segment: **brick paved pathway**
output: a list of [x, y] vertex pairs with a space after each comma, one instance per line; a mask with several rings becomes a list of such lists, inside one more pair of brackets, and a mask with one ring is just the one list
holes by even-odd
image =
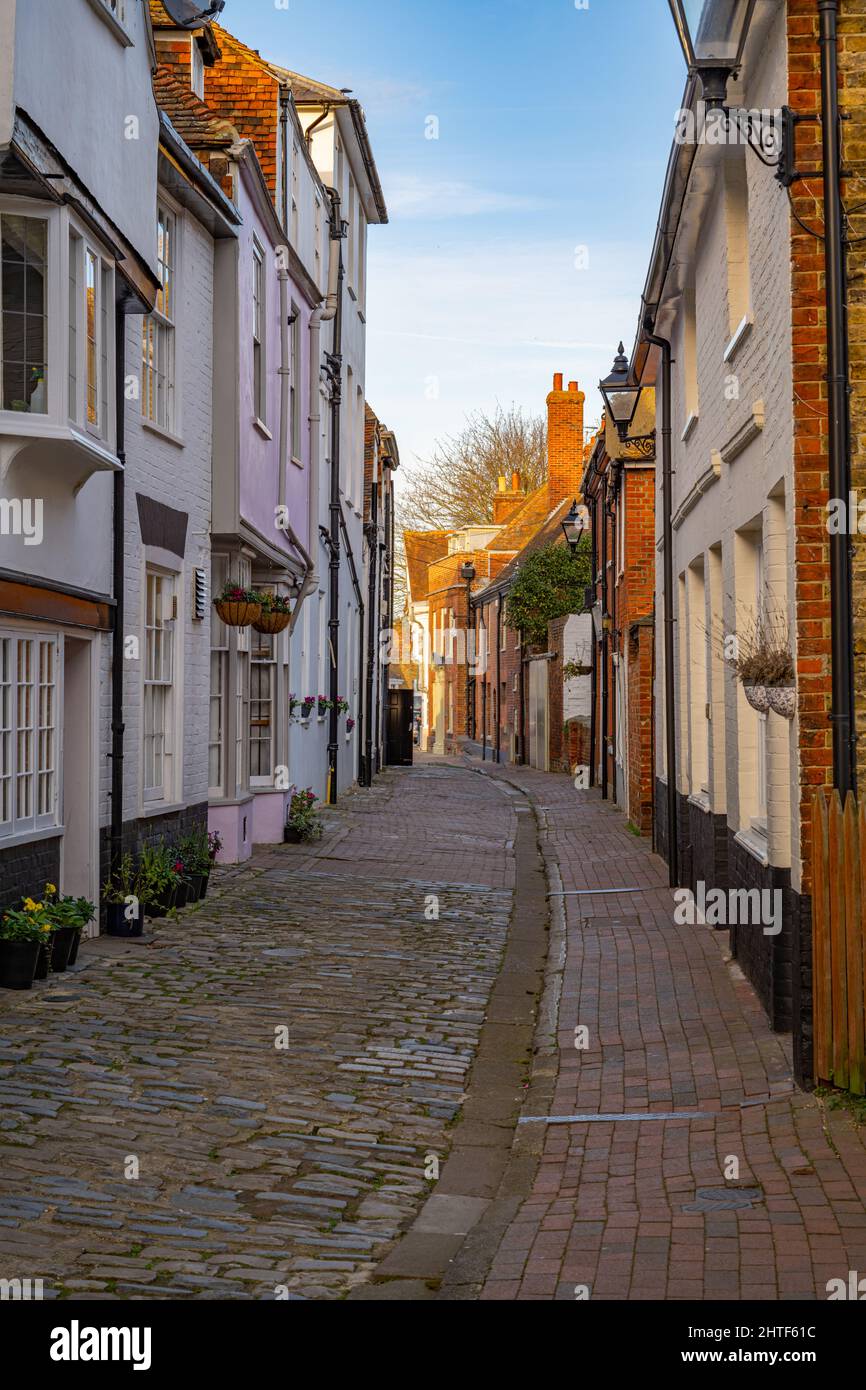
[[[505, 940], [511, 903], [512, 866], [506, 849], [517, 821], [510, 800], [466, 768], [421, 766], [410, 772], [385, 774], [374, 789], [348, 797], [315, 850], [282, 846], [257, 853], [251, 867], [223, 872], [205, 903], [155, 927], [144, 944], [102, 940], [82, 947], [83, 969], [23, 994], [0, 993], [0, 1278], [44, 1278], [46, 1297], [268, 1298], [282, 1285], [294, 1296], [332, 1300], [367, 1279], [431, 1190], [424, 1173], [428, 1154], [445, 1157]], [[439, 921], [424, 918], [429, 894], [439, 898]], [[288, 1027], [290, 1048], [277, 1050], [275, 1029]]]
[[[772, 1034], [752, 989], [727, 956], [727, 935], [705, 927], [677, 926], [664, 866], [595, 793], [577, 793], [568, 778], [497, 769], [528, 792], [538, 808], [552, 889], [646, 886], [636, 896], [565, 898], [555, 910], [549, 979], [551, 1027], [539, 1029], [535, 1074], [523, 1117], [697, 1111], [708, 1118], [520, 1124], [514, 1152], [523, 1161], [532, 1152], [539, 1162], [531, 1190], [522, 1202], [506, 1194], [487, 1213], [487, 1278], [472, 1278], [486, 1237], [481, 1223], [465, 1249], [475, 1260], [458, 1258], [440, 1296], [494, 1299], [574, 1299], [585, 1288], [593, 1299], [824, 1299], [828, 1280], [866, 1272], [866, 1137], [845, 1111], [829, 1111], [815, 1098], [794, 1090], [786, 1039]], [[698, 1188], [761, 1188], [755, 1205], [741, 1210], [691, 1211]], [[731, 1157], [739, 1161], [738, 1182], [726, 1183], [725, 1168]], [[588, 1048], [577, 1051], [574, 1030], [588, 1028]]]

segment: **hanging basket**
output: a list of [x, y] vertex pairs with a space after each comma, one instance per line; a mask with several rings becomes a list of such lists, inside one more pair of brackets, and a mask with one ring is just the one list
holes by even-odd
[[789, 720], [793, 719], [796, 713], [797, 705], [797, 694], [795, 686], [781, 686], [777, 687], [768, 687], [766, 692], [769, 702], [769, 707], [780, 716]]
[[262, 614], [261, 604], [244, 600], [215, 600], [215, 608], [220, 619], [228, 626], [238, 628], [257, 623], [260, 619]]
[[767, 713], [770, 708], [770, 702], [768, 688], [762, 685], [755, 685], [753, 686], [744, 686], [743, 688], [746, 700], [753, 709], [760, 713]]
[[263, 635], [276, 635], [287, 629], [291, 620], [291, 614], [286, 612], [274, 612], [262, 611], [259, 617], [251, 622], [254, 630]]

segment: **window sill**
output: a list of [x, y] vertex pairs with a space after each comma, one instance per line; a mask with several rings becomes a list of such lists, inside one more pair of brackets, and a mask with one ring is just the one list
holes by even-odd
[[142, 803], [141, 814], [141, 819], [154, 818], [175, 813], [187, 809], [187, 803], [182, 801], [178, 802], [156, 801], [151, 802], [147, 801]]
[[185, 441], [179, 436], [150, 420], [142, 416], [142, 427], [147, 431], [179, 448], [185, 448]]
[[681, 442], [687, 442], [697, 425], [700, 415], [696, 412], [691, 412], [688, 417], [684, 428], [681, 435]]
[[62, 837], [65, 832], [65, 826], [54, 826], [35, 830], [25, 830], [0, 838], [0, 854], [7, 849], [33, 842]]
[[133, 46], [133, 40], [122, 23], [101, 0], [89, 0], [90, 5], [121, 45], [126, 48]]
[[732, 362], [749, 336], [754, 325], [754, 320], [750, 311], [743, 318], [734, 333], [723, 354], [723, 362], [727, 364]]
[[253, 426], [262, 437], [269, 441], [273, 441], [273, 435], [264, 422], [258, 417], [254, 417], [252, 422]]
[[764, 867], [769, 867], [769, 847], [767, 839], [753, 828], [748, 830], [741, 830], [735, 836], [735, 842], [744, 848]]

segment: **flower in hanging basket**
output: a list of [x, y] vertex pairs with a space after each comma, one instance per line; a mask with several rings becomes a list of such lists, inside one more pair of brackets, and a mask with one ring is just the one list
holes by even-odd
[[319, 695], [317, 701], [319, 717], [324, 717], [325, 714], [330, 711], [333, 706], [331, 700], [323, 695]]
[[291, 604], [286, 597], [269, 593], [259, 595], [261, 602], [261, 613], [259, 618], [253, 621], [253, 626], [255, 630], [264, 635], [275, 635], [285, 630], [289, 625], [292, 613]]
[[307, 696], [301, 701], [301, 718], [305, 720], [309, 719], [312, 710], [316, 703], [316, 697]]
[[348, 733], [351, 733], [354, 729], [356, 725], [356, 722], [354, 718], [347, 718], [346, 728]]
[[259, 619], [262, 611], [261, 596], [254, 590], [249, 590], [241, 586], [227, 582], [220, 595], [214, 599], [214, 605], [220, 618], [227, 626], [234, 627], [248, 626]]
[[794, 718], [797, 708], [797, 694], [796, 687], [792, 685], [772, 686], [765, 687], [770, 709], [782, 717], [790, 720]]
[[[775, 706], [773, 701], [786, 708], [792, 704], [791, 718], [796, 705], [795, 670], [790, 645], [787, 624], [784, 618], [775, 619], [764, 613], [759, 613], [737, 635], [731, 663], [743, 687], [746, 700], [758, 713], [765, 713]], [[785, 696], [773, 696], [774, 691], [786, 692]]]
[[336, 702], [336, 707], [339, 714], [347, 714], [350, 707], [349, 704], [345, 697], [339, 696]]
[[770, 707], [768, 688], [764, 685], [744, 685], [744, 694], [748, 704], [759, 713], [766, 713]]

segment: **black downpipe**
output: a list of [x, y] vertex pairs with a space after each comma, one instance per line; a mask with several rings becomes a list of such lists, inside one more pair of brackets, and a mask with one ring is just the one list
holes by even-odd
[[288, 86], [281, 85], [279, 99], [281, 140], [282, 144], [281, 159], [282, 169], [281, 176], [282, 228], [287, 238], [289, 234], [288, 205], [288, 111], [290, 99], [290, 90]]
[[124, 583], [125, 479], [125, 401], [126, 317], [121, 305], [115, 311], [116, 368], [115, 373], [116, 452], [121, 467], [113, 475], [113, 572], [114, 624], [112, 636], [111, 788], [111, 869], [113, 874], [119, 870], [123, 847], [124, 717], [124, 628], [125, 622]]
[[360, 673], [364, 668], [365, 615], [366, 607], [355, 564], [353, 551], [341, 507], [340, 512], [340, 523], [350, 575], [359, 611], [358, 638], [359, 645], [358, 654], [359, 688], [360, 686]]
[[[395, 521], [392, 491], [390, 487], [385, 494], [385, 532], [388, 562], [385, 573], [385, 597], [386, 619], [388, 631], [392, 633], [394, 629], [394, 555]], [[381, 716], [382, 741], [387, 743], [388, 731], [388, 708], [390, 685], [390, 661], [382, 665], [380, 684], [383, 694]], [[386, 746], [386, 763], [388, 760], [388, 752]]]
[[674, 582], [672, 504], [672, 350], [669, 340], [653, 335], [648, 319], [645, 325], [647, 342], [661, 349], [662, 359], [662, 492], [663, 521], [664, 631], [666, 739], [669, 883], [671, 887], [679, 887], [676, 734], [675, 716], [676, 706], [674, 676], [674, 633], [675, 625], [673, 587]]
[[602, 639], [602, 689], [601, 746], [601, 790], [603, 799], [608, 799], [608, 743], [609, 721], [609, 653], [608, 604], [608, 585], [607, 562], [608, 540], [607, 483], [604, 479], [600, 496], [600, 503], [602, 519], [602, 551], [601, 560], [603, 632]]
[[498, 765], [501, 761], [501, 636], [502, 600], [501, 595], [497, 598], [496, 619], [496, 686], [494, 706], [496, 716], [495, 737], [495, 760]]
[[609, 511], [611, 559], [611, 620], [610, 639], [611, 653], [610, 708], [611, 737], [613, 750], [612, 767], [612, 799], [616, 804], [617, 798], [616, 772], [617, 768], [617, 718], [618, 714], [616, 669], [615, 658], [619, 655], [617, 644], [617, 566], [616, 481], [611, 478], [611, 494], [608, 501]]
[[[819, 0], [822, 100], [823, 181], [826, 272], [828, 410], [829, 414], [829, 496], [850, 501], [850, 455], [849, 348], [847, 330], [846, 243], [841, 194], [841, 148], [838, 94], [838, 0]], [[830, 536], [832, 688], [832, 727], [834, 783], [844, 801], [849, 791], [857, 793], [856, 737], [853, 722], [854, 690], [854, 652], [852, 598], [851, 535], [841, 532]]]
[[328, 756], [328, 804], [337, 804], [338, 747], [339, 647], [340, 609], [340, 537], [342, 514], [340, 497], [342, 375], [342, 342], [343, 290], [345, 274], [343, 251], [344, 225], [341, 218], [340, 194], [332, 189], [331, 241], [337, 243], [338, 265], [337, 305], [334, 319], [333, 346], [329, 364], [331, 387], [331, 457], [329, 519], [329, 583], [330, 705]]
[[371, 787], [373, 780], [373, 746], [374, 728], [378, 726], [373, 705], [377, 636], [376, 629], [380, 606], [377, 602], [378, 564], [379, 551], [378, 538], [379, 498], [380, 483], [374, 479], [371, 489], [371, 519], [367, 529], [369, 562], [368, 597], [368, 624], [365, 680], [366, 688], [364, 707], [363, 746], [365, 750], [363, 784]]
[[[590, 764], [589, 785], [594, 788], [597, 783], [597, 763], [596, 747], [598, 732], [598, 714], [597, 710], [598, 692], [598, 644], [593, 626], [591, 633], [591, 702], [590, 725]], [[591, 571], [595, 598], [598, 602], [598, 588], [597, 499], [593, 499], [593, 511], [591, 527]]]
[[519, 760], [521, 765], [525, 766], [527, 762], [526, 755], [526, 694], [525, 683], [526, 661], [526, 646], [524, 629], [520, 628], [519, 657]]

